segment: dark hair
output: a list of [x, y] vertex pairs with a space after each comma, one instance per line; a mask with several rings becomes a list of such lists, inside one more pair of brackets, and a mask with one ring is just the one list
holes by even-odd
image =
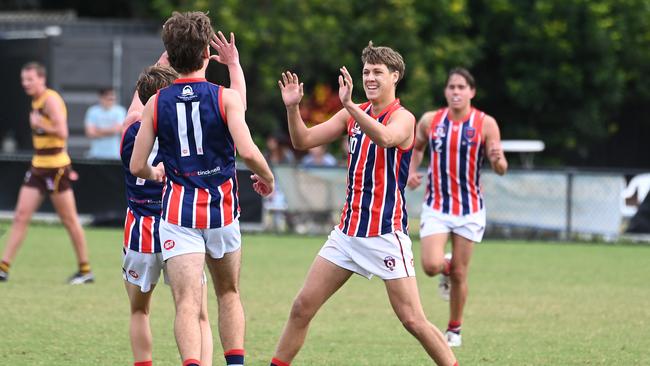
[[142, 104], [146, 104], [150, 97], [155, 94], [160, 89], [166, 87], [174, 82], [179, 76], [175, 70], [167, 66], [159, 66], [155, 65], [147, 68], [141, 73], [136, 84], [136, 88], [138, 92], [139, 98]]
[[446, 84], [448, 84], [450, 79], [453, 75], [458, 75], [464, 78], [471, 89], [475, 89], [476, 85], [475, 80], [471, 73], [466, 69], [461, 67], [457, 67], [455, 68], [454, 68], [449, 71], [447, 80]]
[[403, 78], [405, 70], [405, 64], [401, 55], [396, 51], [391, 48], [381, 46], [377, 47], [373, 46], [373, 42], [369, 40], [368, 46], [363, 49], [361, 59], [363, 64], [369, 63], [372, 64], [382, 64], [386, 65], [389, 71], [393, 72], [397, 71], [399, 74], [398, 82]]
[[103, 87], [98, 90], [100, 96], [104, 96], [110, 93], [114, 93], [115, 92], [113, 88], [111, 87]]
[[162, 39], [167, 52], [170, 65], [178, 72], [184, 74], [196, 71], [203, 67], [203, 53], [208, 46], [213, 32], [211, 25], [210, 20], [206, 14], [202, 12], [190, 12], [184, 13], [174, 12], [170, 18], [163, 25]]
[[42, 64], [38, 62], [33, 61], [27, 63], [22, 67], [21, 71], [31, 70], [35, 70], [38, 76], [43, 78], [46, 77], [46, 69]]

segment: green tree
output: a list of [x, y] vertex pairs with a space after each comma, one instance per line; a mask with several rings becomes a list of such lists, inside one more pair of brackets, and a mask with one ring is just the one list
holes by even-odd
[[255, 134], [262, 134], [284, 126], [284, 111], [277, 87], [281, 71], [296, 71], [304, 82], [307, 98], [317, 84], [329, 84], [336, 90], [339, 66], [347, 65], [355, 81], [355, 101], [364, 100], [361, 78], [360, 52], [370, 41], [397, 49], [406, 59], [406, 76], [397, 89], [402, 103], [419, 117], [424, 111], [444, 105], [443, 91], [448, 69], [457, 66], [467, 67], [474, 73], [479, 85], [475, 105], [493, 115], [500, 122], [503, 137], [541, 139], [548, 145], [544, 155], [551, 164], [582, 163], [595, 158], [606, 142], [616, 141], [642, 123], [636, 117], [650, 114], [650, 84], [643, 81], [650, 73], [650, 0], [375, 0], [305, 0], [301, 1], [285, 0], [155, 0], [152, 5], [163, 19], [173, 10], [208, 10], [216, 29], [236, 33], [249, 89], [249, 111], [247, 119]]

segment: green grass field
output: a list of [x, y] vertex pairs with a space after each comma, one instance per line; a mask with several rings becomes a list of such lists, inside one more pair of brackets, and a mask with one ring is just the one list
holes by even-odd
[[[455, 351], [461, 365], [650, 365], [650, 247], [579, 244], [488, 241], [476, 247], [470, 278], [470, 297], [467, 305], [463, 334], [463, 347]], [[121, 230], [87, 229], [93, 267], [97, 280], [96, 284], [76, 287], [65, 285], [65, 280], [75, 269], [74, 257], [65, 230], [59, 226], [33, 226], [21, 251], [13, 264], [10, 282], [0, 284], [0, 365], [132, 365], [128, 335], [128, 304], [121, 277]], [[382, 282], [354, 276], [344, 288], [331, 299], [314, 321], [305, 346], [293, 364], [300, 365], [432, 365], [417, 342], [404, 330], [391, 311]], [[311, 237], [260, 235], [244, 235], [242, 281], [243, 298], [247, 316], [247, 365], [268, 365], [292, 301], [313, 258], [324, 241], [325, 236]], [[158, 286], [151, 311], [154, 340], [154, 365], [180, 365], [172, 330], [173, 304], [167, 286]], [[447, 304], [438, 299], [435, 281], [418, 272], [418, 281], [426, 312], [433, 323], [442, 327], [447, 323]], [[223, 365], [219, 341], [215, 345], [215, 365]], [[216, 301], [210, 294], [211, 315], [216, 314]], [[2, 223], [1, 228], [3, 246], [8, 224]]]

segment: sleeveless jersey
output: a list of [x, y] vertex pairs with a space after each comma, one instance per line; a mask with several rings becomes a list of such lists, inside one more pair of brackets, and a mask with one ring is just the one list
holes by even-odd
[[[342, 232], [349, 236], [364, 237], [372, 237], [397, 231], [401, 231], [407, 234], [408, 221], [404, 191], [407, 182], [409, 166], [412, 153], [412, 145], [407, 149], [402, 149], [398, 146], [390, 148], [383, 148], [378, 146], [362, 131], [357, 122], [350, 118], [348, 122], [348, 140], [349, 146], [347, 188], [347, 197], [343, 208], [339, 227]], [[372, 114], [370, 101], [363, 104], [359, 107], [380, 123], [386, 125], [394, 111], [403, 108], [397, 99], [377, 115]]]
[[[32, 140], [35, 153], [32, 159], [32, 166], [39, 168], [59, 168], [71, 164], [71, 160], [66, 150], [66, 140], [57, 136], [39, 129], [37, 130], [32, 130]], [[32, 110], [36, 111], [40, 114], [45, 125], [52, 126], [53, 124], [44, 109], [45, 103], [48, 97], [53, 97], [62, 108], [64, 114], [64, 118], [67, 118], [67, 110], [64, 102], [60, 95], [55, 91], [51, 89], [47, 89], [40, 97], [32, 100]]]
[[[162, 205], [162, 194], [163, 184], [153, 181], [142, 179], [131, 174], [129, 167], [135, 141], [141, 122], [137, 121], [129, 126], [123, 134], [120, 152], [126, 186], [127, 212], [124, 229], [124, 247], [141, 253], [161, 253], [161, 246], [158, 232]], [[155, 166], [161, 161], [158, 151], [158, 143], [156, 139], [153, 148], [147, 160], [148, 165]]]
[[178, 79], [172, 85], [158, 91], [155, 100], [153, 123], [159, 143], [159, 152], [165, 165], [166, 181], [163, 192], [162, 218], [172, 224], [192, 228], [202, 229], [223, 227], [233, 222], [239, 215], [239, 207], [237, 189], [234, 142], [228, 130], [222, 99], [223, 87], [208, 82], [204, 79]]
[[440, 212], [457, 216], [475, 213], [483, 208], [483, 201], [480, 189], [480, 169], [484, 156], [484, 148], [482, 140], [482, 130], [485, 113], [474, 108], [470, 112], [462, 121], [450, 121], [448, 107], [435, 112], [431, 125], [429, 139], [431, 163], [428, 170], [428, 184], [426, 188], [425, 201], [427, 205]]

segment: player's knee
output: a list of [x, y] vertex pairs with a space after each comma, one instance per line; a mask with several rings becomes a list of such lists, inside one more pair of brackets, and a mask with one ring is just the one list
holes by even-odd
[[422, 268], [424, 272], [427, 276], [434, 276], [438, 274], [442, 271], [444, 265], [444, 261], [436, 262], [433, 261], [429, 262], [423, 262], [422, 264]]
[[196, 296], [196, 294], [190, 291], [178, 291], [174, 297], [177, 313], [188, 313], [195, 314], [198, 318], [201, 308], [201, 298]]
[[61, 222], [65, 227], [69, 228], [73, 228], [76, 224], [76, 217], [72, 215], [65, 213], [67, 214], [61, 214], [59, 215]]
[[31, 220], [31, 216], [28, 210], [21, 209], [17, 209], [15, 212], [14, 217], [14, 224], [20, 226], [26, 226], [29, 222]]
[[234, 297], [239, 297], [239, 289], [236, 283], [219, 283], [215, 288], [215, 293], [219, 300], [226, 299]]
[[305, 299], [300, 296], [298, 296], [294, 301], [291, 309], [290, 316], [292, 319], [297, 320], [303, 322], [309, 322], [314, 315], [314, 306], [310, 304], [308, 300]]
[[202, 323], [209, 325], [208, 313], [205, 311], [201, 310], [200, 314], [199, 315], [199, 321]]
[[454, 267], [452, 266], [450, 274], [450, 279], [452, 283], [452, 284], [461, 283], [465, 282], [467, 279], [467, 267], [460, 267], [462, 266]]
[[131, 306], [131, 314], [134, 315], [145, 316], [149, 316], [150, 310], [148, 305], [139, 305], [135, 304]]
[[407, 331], [412, 334], [417, 336], [417, 335], [422, 333], [427, 325], [427, 320], [419, 316], [413, 315], [403, 316], [401, 320], [400, 318], [402, 324]]

